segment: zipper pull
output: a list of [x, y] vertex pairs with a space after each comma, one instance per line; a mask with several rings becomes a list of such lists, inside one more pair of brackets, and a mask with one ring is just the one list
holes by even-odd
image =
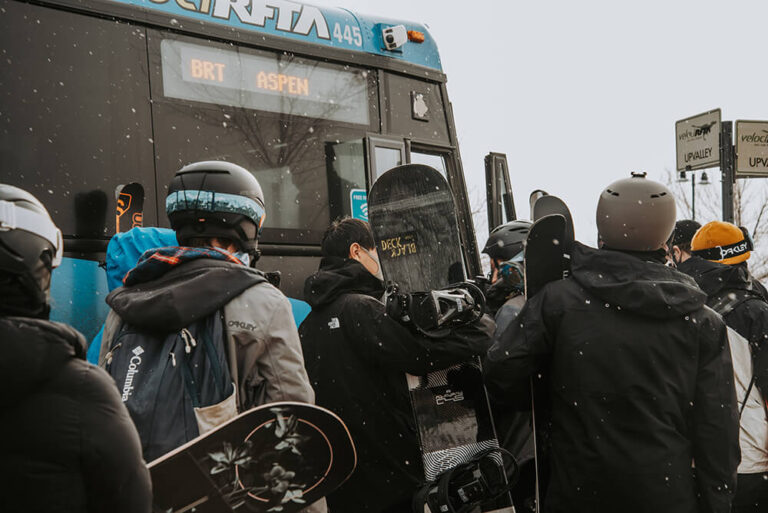
[[181, 330], [181, 336], [185, 343], [185, 351], [187, 354], [191, 353], [192, 348], [198, 345], [196, 341], [189, 331], [186, 328]]
[[172, 366], [175, 367], [176, 365], [176, 358], [174, 353], [172, 352], [170, 352], [169, 355], [172, 361]]
[[121, 345], [123, 343], [118, 343], [116, 346], [109, 350], [107, 354], [105, 356], [105, 361], [107, 365], [111, 365], [113, 359], [114, 353]]

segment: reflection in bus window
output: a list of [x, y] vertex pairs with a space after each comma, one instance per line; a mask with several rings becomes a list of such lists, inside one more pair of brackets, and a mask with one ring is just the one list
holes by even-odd
[[[266, 243], [317, 244], [332, 217], [350, 215], [349, 196], [352, 188], [366, 188], [361, 142], [344, 149], [344, 141], [361, 141], [370, 127], [371, 111], [367, 110], [377, 92], [369, 83], [370, 77], [362, 70], [299, 59], [284, 53], [271, 53], [240, 49], [233, 53], [232, 47], [211, 42], [204, 47], [167, 39], [166, 35], [150, 31], [150, 58], [159, 80], [153, 82], [153, 111], [158, 183], [167, 184], [179, 166], [199, 160], [225, 160], [236, 163], [252, 171], [263, 188], [267, 212], [261, 240]], [[283, 91], [256, 91], [258, 84], [243, 85], [246, 76], [259, 77], [257, 67], [268, 64], [279, 68], [286, 77]], [[217, 56], [220, 67], [200, 65], [192, 71], [217, 83], [205, 84], [192, 75], [193, 81], [185, 79], [184, 68], [172, 65], [197, 59], [210, 61]], [[299, 78], [308, 80], [310, 95], [317, 94], [310, 102], [297, 92]], [[348, 87], [327, 88], [323, 86], [330, 73], [342, 78]], [[238, 79], [226, 75], [226, 70], [236, 68]], [[188, 55], [175, 51], [183, 48], [195, 52]], [[179, 100], [180, 92], [190, 93], [183, 102]], [[360, 107], [361, 90], [364, 102]], [[225, 84], [216, 82], [220, 76]], [[293, 87], [289, 75], [295, 78]], [[169, 97], [169, 87], [175, 88]]]
[[152, 138], [145, 33], [143, 28], [20, 2], [3, 2], [1, 10], [0, 53], [3, 57], [0, 81], [0, 183], [9, 183], [28, 190], [43, 202], [66, 239], [108, 239], [115, 231], [115, 189], [122, 184], [137, 182], [142, 184], [147, 195], [144, 216], [149, 225], [156, 223]]
[[444, 156], [414, 151], [412, 149], [411, 154], [411, 163], [427, 165], [437, 170], [447, 179], [447, 173]]
[[506, 179], [507, 173], [503, 171], [503, 166], [499, 164], [500, 170], [496, 173], [497, 181], [497, 190], [501, 191], [502, 206], [501, 210], [502, 220], [501, 218], [502, 224], [511, 221], [507, 213], [513, 210], [512, 198], [508, 192], [510, 189]]
[[367, 201], [365, 213], [359, 205], [354, 205], [353, 195], [357, 193], [362, 194], [366, 191], [364, 151], [362, 138], [353, 141], [334, 143], [327, 143], [326, 154], [328, 165], [328, 181], [329, 199], [331, 219], [347, 216], [356, 217], [367, 221]]

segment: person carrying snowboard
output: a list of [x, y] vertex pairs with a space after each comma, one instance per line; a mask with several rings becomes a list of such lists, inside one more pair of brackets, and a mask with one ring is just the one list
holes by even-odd
[[112, 291], [106, 298], [111, 310], [105, 323], [99, 361], [113, 376], [140, 433], [145, 457], [150, 461], [252, 407], [275, 401], [314, 402], [314, 394], [306, 374], [298, 335], [288, 300], [253, 267], [259, 255], [257, 243], [265, 213], [263, 193], [256, 178], [247, 170], [230, 162], [208, 161], [191, 164], [178, 171], [169, 186], [165, 211], [180, 245], [145, 251], [138, 263], [123, 279], [123, 286]]
[[721, 315], [729, 328], [729, 338], [736, 382], [736, 393], [740, 411], [740, 436], [741, 458], [733, 512], [737, 513], [768, 510], [768, 406], [765, 401], [768, 396], [768, 305], [749, 273], [747, 263], [753, 250], [751, 241], [745, 231], [730, 223], [713, 220], [699, 229], [691, 241], [692, 257], [681, 264], [678, 269], [691, 275], [708, 296], [707, 304]]
[[571, 253], [571, 276], [551, 283], [529, 299], [514, 323], [496, 339], [483, 364], [489, 392], [502, 396], [541, 371], [549, 376], [548, 392], [551, 421], [550, 481], [543, 500], [543, 512], [729, 513], [739, 460], [738, 413], [733, 385], [733, 373], [725, 326], [717, 314], [705, 307], [706, 296], [691, 278], [665, 265], [663, 246], [674, 228], [676, 208], [673, 195], [667, 188], [640, 175], [610, 184], [600, 195], [597, 210], [597, 228], [605, 247], [597, 250], [574, 242]]
[[421, 375], [464, 361], [487, 350], [493, 323], [484, 318], [478, 325], [461, 328], [450, 336], [437, 340], [418, 336], [386, 313], [385, 305], [381, 302], [384, 286], [373, 235], [368, 224], [358, 219], [346, 218], [333, 222], [325, 233], [321, 248], [323, 257], [317, 272], [308, 278], [305, 284], [305, 298], [313, 308], [299, 328], [308, 372], [317, 395], [317, 404], [337, 413], [349, 428], [358, 452], [358, 466], [348, 482], [327, 497], [330, 510], [336, 513], [368, 512], [399, 513], [411, 511], [411, 501], [424, 476], [413, 412], [411, 408], [405, 373]]
[[9, 185], [0, 184], [0, 343], [2, 350], [0, 367], [0, 512], [92, 512], [147, 513], [151, 510], [151, 482], [142, 455], [138, 434], [110, 376], [102, 370], [85, 362], [85, 339], [74, 328], [49, 320], [49, 293], [52, 271], [61, 261], [63, 250], [61, 233], [53, 223], [44, 206], [30, 193]]

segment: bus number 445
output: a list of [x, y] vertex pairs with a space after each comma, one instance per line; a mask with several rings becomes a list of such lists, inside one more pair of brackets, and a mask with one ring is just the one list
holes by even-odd
[[344, 25], [343, 31], [340, 23], [335, 23], [333, 31], [333, 36], [337, 41], [342, 42], [346, 41], [350, 45], [354, 45], [358, 47], [362, 47], [362, 36], [359, 27], [351, 27], [348, 25]]

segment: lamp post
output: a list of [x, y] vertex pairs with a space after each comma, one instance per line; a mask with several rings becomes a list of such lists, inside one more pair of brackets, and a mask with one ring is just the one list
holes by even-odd
[[[691, 171], [691, 185], [692, 189], [691, 210], [691, 216], [692, 220], [696, 221], [695, 205], [695, 201], [696, 175], [694, 171]], [[704, 171], [701, 176], [700, 185], [708, 185], [711, 183], [708, 178], [706, 171]], [[686, 175], [687, 171], [680, 171], [677, 181], [681, 183], [689, 181]]]

